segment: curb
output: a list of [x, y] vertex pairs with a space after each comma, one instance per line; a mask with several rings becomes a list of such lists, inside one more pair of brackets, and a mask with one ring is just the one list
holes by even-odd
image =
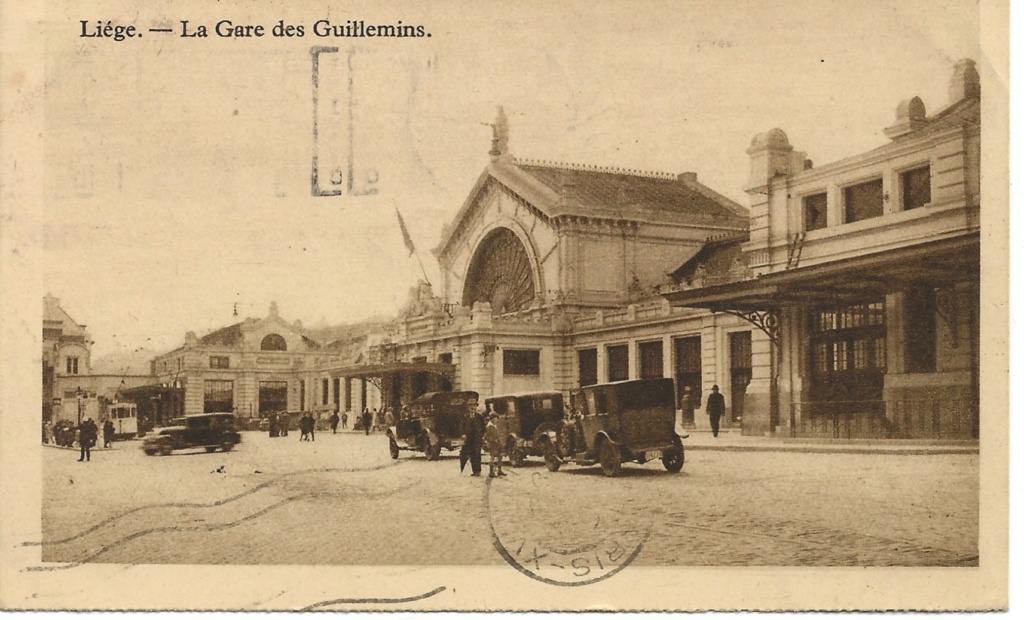
[[919, 448], [897, 447], [892, 448], [881, 446], [875, 447], [804, 445], [780, 445], [776, 446], [762, 445], [741, 446], [737, 445], [688, 445], [684, 443], [685, 449], [689, 451], [748, 452], [778, 452], [828, 454], [873, 454], [896, 455], [938, 455], [979, 454], [979, 447], [925, 447]]

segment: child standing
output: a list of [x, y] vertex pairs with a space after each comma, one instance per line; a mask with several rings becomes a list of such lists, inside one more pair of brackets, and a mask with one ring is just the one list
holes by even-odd
[[485, 429], [484, 438], [485, 443], [491, 456], [489, 477], [506, 476], [502, 469], [502, 457], [503, 447], [499, 430], [497, 426], [497, 422], [499, 417], [497, 413], [491, 412]]

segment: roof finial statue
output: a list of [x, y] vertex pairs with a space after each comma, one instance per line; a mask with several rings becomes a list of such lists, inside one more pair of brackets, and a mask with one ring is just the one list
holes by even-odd
[[493, 135], [492, 138], [492, 145], [490, 153], [492, 163], [509, 156], [508, 147], [508, 136], [509, 132], [508, 121], [502, 106], [498, 106], [497, 114], [494, 123], [487, 124], [492, 128]]

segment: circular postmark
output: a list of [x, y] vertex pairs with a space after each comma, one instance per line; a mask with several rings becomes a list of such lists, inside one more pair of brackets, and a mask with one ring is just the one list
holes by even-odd
[[650, 533], [649, 522], [642, 513], [643, 507], [629, 501], [629, 489], [614, 484], [624, 482], [586, 475], [554, 474], [528, 466], [514, 470], [506, 478], [487, 479], [485, 501], [492, 543], [503, 560], [523, 575], [547, 584], [568, 587], [590, 585], [612, 577], [630, 565], [641, 553]]

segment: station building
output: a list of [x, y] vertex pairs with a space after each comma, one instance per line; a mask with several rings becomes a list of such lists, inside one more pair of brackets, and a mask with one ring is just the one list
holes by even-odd
[[727, 403], [726, 423], [753, 435], [901, 438], [977, 438], [978, 429], [978, 316], [980, 265], [980, 85], [974, 63], [966, 59], [955, 66], [948, 105], [929, 116], [919, 97], [900, 103], [885, 146], [817, 168], [777, 128], [754, 137], [750, 146], [749, 209], [701, 184], [694, 173], [672, 174], [517, 159], [508, 151], [509, 125], [501, 110], [495, 122], [489, 161], [434, 250], [442, 274], [437, 289], [421, 281], [395, 320], [358, 338], [322, 343], [272, 311], [263, 319], [250, 319], [199, 338], [190, 333], [183, 346], [154, 360], [153, 372], [163, 384], [183, 386], [186, 412], [234, 410], [243, 418], [258, 418], [276, 410], [329, 412], [400, 406], [428, 390], [476, 390], [482, 397], [538, 391], [571, 391], [585, 385], [638, 378], [673, 377], [683, 425], [708, 427], [703, 407], [712, 384], [720, 386]]
[[915, 96], [898, 104], [895, 123], [884, 131], [892, 141], [869, 152], [814, 168], [804, 153], [796, 151], [780, 128], [755, 136], [749, 148], [750, 237], [738, 246], [748, 270], [707, 282], [662, 289], [673, 308], [698, 308], [742, 316], [754, 324], [752, 381], [748, 387], [744, 432], [845, 437], [978, 438], [980, 231], [980, 84], [973, 60], [956, 63], [947, 105], [929, 116], [921, 99]]
[[[743, 396], [751, 375], [751, 324], [735, 316], [672, 306], [658, 294], [658, 287], [707, 268], [706, 262], [730, 261], [725, 269], [743, 267], [718, 249], [748, 237], [748, 209], [700, 183], [694, 173], [672, 174], [516, 159], [508, 151], [508, 121], [499, 110], [489, 161], [434, 251], [442, 271], [439, 291], [421, 282], [390, 332], [375, 349], [392, 364], [447, 364], [454, 388], [477, 391], [482, 397], [549, 390], [570, 391], [589, 384], [638, 378], [674, 377], [680, 398], [688, 386], [696, 414], [685, 423], [707, 426], [706, 416], [698, 415], [711, 385], [720, 384], [730, 406], [727, 421], [739, 423], [743, 416]], [[383, 377], [382, 400], [394, 408], [430, 388], [431, 373], [411, 372]]]

